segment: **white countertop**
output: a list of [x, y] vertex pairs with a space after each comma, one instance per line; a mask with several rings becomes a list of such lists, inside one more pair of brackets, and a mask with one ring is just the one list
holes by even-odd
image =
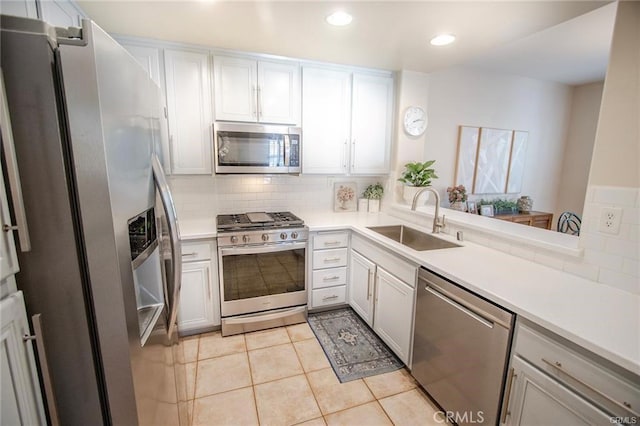
[[[418, 226], [386, 214], [348, 213], [308, 213], [300, 214], [311, 231], [325, 231], [348, 228], [368, 237], [383, 246], [429, 269], [589, 350], [640, 376], [640, 296], [623, 291], [466, 241], [462, 242], [463, 247], [419, 252], [395, 242], [368, 229], [367, 226], [402, 224], [430, 233], [430, 228]], [[179, 227], [184, 240], [215, 237], [215, 218], [195, 220], [181, 220]], [[453, 241], [450, 236], [440, 234], [442, 238]]]

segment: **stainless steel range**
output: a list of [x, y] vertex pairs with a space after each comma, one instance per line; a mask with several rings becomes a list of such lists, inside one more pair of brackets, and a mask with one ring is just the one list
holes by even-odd
[[301, 219], [289, 212], [253, 212], [244, 214], [222, 215], [217, 216], [219, 272], [221, 303], [222, 332], [224, 336], [279, 326], [305, 322], [307, 313], [306, 256], [307, 249], [308, 231]]

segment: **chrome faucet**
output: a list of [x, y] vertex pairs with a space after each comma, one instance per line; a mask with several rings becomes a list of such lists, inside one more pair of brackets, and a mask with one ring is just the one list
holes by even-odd
[[414, 195], [411, 207], [412, 212], [416, 210], [416, 208], [418, 199], [423, 192], [428, 191], [434, 194], [435, 198], [435, 213], [433, 222], [433, 226], [432, 233], [440, 233], [441, 228], [445, 227], [445, 216], [443, 215], [441, 220], [439, 216], [440, 204], [440, 198], [439, 194], [435, 188], [428, 186], [421, 189]]

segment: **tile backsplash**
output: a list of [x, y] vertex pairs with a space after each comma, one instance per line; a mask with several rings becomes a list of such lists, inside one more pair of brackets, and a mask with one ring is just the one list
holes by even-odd
[[[520, 242], [510, 241], [495, 235], [463, 227], [446, 226], [445, 232], [455, 235], [457, 230], [464, 230], [466, 239], [482, 245], [556, 269], [594, 281], [640, 295], [640, 188], [592, 186], [587, 189], [579, 246], [583, 251], [583, 257], [564, 255]], [[333, 211], [334, 182], [356, 182], [359, 196], [370, 183], [382, 182], [385, 187], [386, 193], [390, 193], [388, 179], [381, 177], [276, 176], [252, 176], [218, 175], [214, 176], [173, 176], [169, 178], [179, 216], [194, 218], [213, 217], [218, 214], [251, 211], [270, 211], [287, 210], [300, 214], [311, 211]], [[601, 232], [597, 229], [603, 209], [607, 207], [616, 207], [622, 210], [621, 226], [618, 234], [614, 235]]]
[[[584, 251], [583, 266], [598, 272], [597, 281], [609, 285], [640, 295], [640, 188], [590, 186], [587, 191], [580, 238], [580, 246]], [[599, 226], [603, 208], [616, 207], [621, 209], [622, 213], [620, 228], [618, 234], [610, 234], [599, 231]]]
[[380, 182], [386, 185], [387, 177], [340, 177], [314, 176], [257, 176], [218, 175], [214, 176], [171, 176], [169, 180], [177, 210], [179, 215], [198, 218], [220, 214], [250, 211], [269, 211], [288, 210], [293, 212], [316, 211], [333, 211], [334, 183], [345, 182], [355, 182], [357, 186], [357, 193], [359, 197], [369, 184]]

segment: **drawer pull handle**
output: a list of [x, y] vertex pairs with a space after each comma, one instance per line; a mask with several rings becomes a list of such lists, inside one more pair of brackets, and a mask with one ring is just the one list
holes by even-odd
[[512, 367], [509, 371], [509, 377], [507, 380], [507, 388], [505, 392], [505, 405], [502, 412], [501, 423], [505, 423], [507, 418], [511, 413], [509, 409], [510, 403], [511, 393], [514, 380], [517, 378], [517, 374], [515, 374], [515, 369]]
[[336, 257], [332, 258], [325, 258], [324, 261], [325, 263], [336, 262], [341, 260], [341, 258], [339, 257]]
[[326, 301], [336, 299], [338, 298], [338, 295], [333, 295], [331, 296], [327, 296], [323, 297], [323, 299], [321, 300]]
[[328, 246], [338, 245], [342, 242], [340, 241], [328, 241], [323, 243], [325, 244], [323, 245]]
[[333, 276], [329, 277], [325, 277], [324, 276], [323, 281], [332, 281], [337, 280], [341, 277], [337, 276]]
[[197, 256], [198, 253], [196, 252], [193, 252], [189, 253], [184, 253], [183, 252], [182, 257], [186, 257]]
[[640, 413], [633, 410], [630, 403], [626, 402], [621, 403], [612, 398], [589, 384], [577, 378], [561, 366], [563, 365], [559, 362], [551, 362], [543, 358], [541, 360], [545, 363], [554, 368], [565, 375], [586, 388], [619, 407], [627, 411], [629, 411], [636, 416], [640, 416]]

